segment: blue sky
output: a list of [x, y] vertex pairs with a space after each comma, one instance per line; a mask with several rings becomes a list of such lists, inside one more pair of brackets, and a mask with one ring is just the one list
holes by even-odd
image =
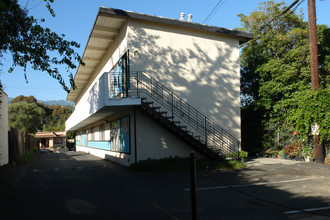
[[[69, 0], [55, 0], [52, 6], [56, 14], [55, 18], [51, 17], [45, 6], [43, 0], [18, 0], [21, 5], [26, 5], [30, 13], [36, 18], [44, 18], [47, 20], [44, 24], [59, 34], [65, 34], [67, 40], [73, 40], [81, 44], [81, 48], [76, 50], [82, 55], [97, 14], [99, 7], [104, 6], [159, 16], [178, 19], [181, 12], [185, 12], [186, 16], [193, 13], [193, 22], [202, 23], [207, 17], [214, 7], [218, 4], [219, 0], [168, 0], [164, 1], [150, 0]], [[11, 73], [6, 73], [11, 65], [11, 60], [10, 56], [5, 54], [3, 63], [4, 65], [0, 66], [1, 72], [1, 80], [4, 85], [4, 91], [11, 97], [15, 97], [21, 95], [27, 96], [32, 95], [39, 100], [65, 100], [67, 95], [58, 82], [50, 77], [47, 73], [38, 72], [28, 68], [27, 71], [29, 83], [25, 82], [22, 68], [16, 67], [15, 71]], [[240, 22], [237, 15], [241, 13], [248, 15], [258, 7], [258, 3], [264, 1], [252, 0], [222, 0], [221, 6], [207, 24], [210, 25], [233, 29], [240, 26]], [[330, 0], [316, 0], [317, 23], [330, 25], [330, 19], [329, 15], [330, 7]], [[300, 5], [307, 21], [307, 0]], [[289, 5], [295, 0], [286, 0], [286, 4]], [[68, 79], [64, 70], [63, 75], [66, 80], [68, 85]], [[73, 75], [77, 70], [73, 70]]]

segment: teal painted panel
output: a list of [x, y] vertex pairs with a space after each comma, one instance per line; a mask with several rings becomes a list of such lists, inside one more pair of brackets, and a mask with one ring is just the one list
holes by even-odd
[[76, 141], [76, 146], [79, 146], [80, 145], [80, 141]]
[[86, 146], [86, 131], [82, 131], [82, 141], [81, 145], [84, 146]]
[[120, 119], [120, 141], [121, 149], [120, 151], [124, 153], [130, 153], [129, 133], [129, 117], [125, 117], [125, 118]]
[[89, 141], [88, 144], [89, 148], [90, 147], [106, 150], [110, 150], [111, 145], [110, 142], [111, 141]]

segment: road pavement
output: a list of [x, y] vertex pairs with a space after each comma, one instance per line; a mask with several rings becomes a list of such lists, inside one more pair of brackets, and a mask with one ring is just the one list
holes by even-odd
[[[161, 219], [191, 219], [189, 179], [189, 170], [153, 173], [129, 171], [121, 166], [85, 153], [71, 151], [62, 153], [38, 153], [28, 164], [12, 168], [0, 167], [1, 178], [7, 184], [2, 184], [0, 203], [1, 219]], [[197, 175], [197, 219], [296, 219], [330, 219], [330, 165], [265, 158], [255, 158], [247, 162], [247, 168], [235, 170], [198, 170]]]

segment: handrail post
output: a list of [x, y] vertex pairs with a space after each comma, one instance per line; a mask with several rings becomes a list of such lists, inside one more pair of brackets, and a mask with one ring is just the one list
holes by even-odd
[[173, 121], [174, 111], [173, 113], [174, 109], [174, 99], [172, 91], [171, 93], [171, 99], [172, 97], [171, 104], [171, 109], [172, 119]]

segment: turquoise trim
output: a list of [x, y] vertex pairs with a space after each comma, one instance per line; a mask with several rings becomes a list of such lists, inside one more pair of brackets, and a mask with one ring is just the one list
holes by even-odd
[[130, 124], [129, 123], [129, 117], [125, 117], [125, 118], [120, 119], [120, 144], [121, 146], [120, 151], [124, 153], [130, 153], [129, 133]]
[[88, 141], [88, 146], [90, 147], [106, 150], [110, 150], [111, 148], [111, 146], [110, 141]]
[[82, 142], [81, 145], [84, 146], [86, 146], [86, 131], [84, 131], [86, 130], [82, 131], [82, 140], [81, 138]]
[[79, 146], [80, 145], [80, 141], [76, 141], [76, 146]]

